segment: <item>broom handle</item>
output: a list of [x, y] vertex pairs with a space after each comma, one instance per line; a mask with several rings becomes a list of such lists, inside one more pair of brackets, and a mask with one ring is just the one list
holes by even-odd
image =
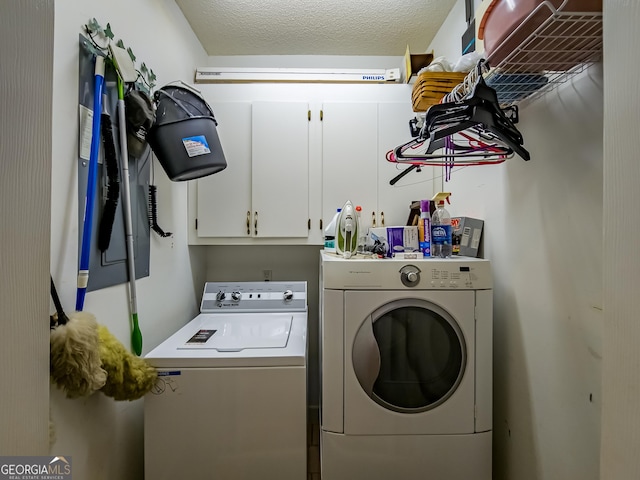
[[69, 319], [64, 311], [60, 300], [52, 277], [50, 277], [50, 291], [53, 302], [55, 306], [58, 318], [57, 321], [58, 325], [63, 325], [67, 323]]
[[102, 105], [102, 93], [104, 82], [104, 58], [97, 54], [95, 64], [95, 78], [92, 133], [89, 167], [87, 177], [87, 184], [83, 222], [83, 230], [80, 260], [77, 281], [76, 310], [81, 312], [83, 309], [87, 285], [88, 286], [91, 243], [93, 216], [97, 182], [98, 162], [100, 143], [100, 132]]
[[126, 121], [124, 95], [124, 87], [122, 79], [118, 75], [118, 102], [119, 132], [121, 155], [120, 154], [123, 173], [122, 177], [123, 183], [125, 227], [127, 259], [130, 295], [130, 307], [132, 319], [132, 346], [135, 353], [140, 356], [142, 349], [142, 338], [138, 323], [136, 281], [133, 231], [131, 213], [131, 202], [129, 172], [129, 159], [127, 143]]

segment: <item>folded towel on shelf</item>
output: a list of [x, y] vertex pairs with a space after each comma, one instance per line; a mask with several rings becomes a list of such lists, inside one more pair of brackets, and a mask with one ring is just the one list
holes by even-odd
[[487, 85], [491, 87], [495, 90], [501, 105], [511, 104], [523, 100], [546, 85], [548, 81], [547, 77], [542, 74], [503, 74], [497, 73], [489, 76], [486, 80]]

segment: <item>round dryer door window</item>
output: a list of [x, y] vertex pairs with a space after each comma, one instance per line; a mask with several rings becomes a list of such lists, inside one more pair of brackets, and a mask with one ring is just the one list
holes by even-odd
[[463, 378], [466, 362], [466, 347], [461, 330], [452, 316], [439, 306], [426, 301], [414, 299], [402, 299], [390, 303], [376, 310], [361, 326], [354, 339], [352, 358], [355, 373], [361, 386], [374, 401], [389, 410], [407, 413], [421, 412], [434, 408], [443, 403], [453, 394]]

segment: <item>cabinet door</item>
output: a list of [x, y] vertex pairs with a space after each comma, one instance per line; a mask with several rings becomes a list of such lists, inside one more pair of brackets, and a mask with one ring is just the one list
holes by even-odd
[[252, 201], [253, 209], [252, 235], [256, 237], [307, 237], [309, 233], [309, 110], [307, 102], [254, 102], [252, 106]]
[[377, 103], [331, 103], [323, 103], [322, 140], [322, 216], [325, 227], [330, 222], [337, 208], [341, 208], [346, 201], [350, 200], [354, 206], [362, 205], [362, 227], [366, 229], [372, 225], [372, 219], [377, 213], [377, 151], [378, 107]]
[[409, 128], [409, 119], [416, 117], [408, 98], [406, 102], [379, 103], [379, 124], [378, 128], [379, 136], [379, 148], [378, 172], [379, 177], [378, 192], [378, 209], [384, 213], [385, 226], [400, 225], [405, 225], [408, 219], [411, 202], [432, 197], [433, 186], [432, 182], [433, 174], [433, 167], [422, 166], [419, 172], [415, 169], [392, 186], [389, 181], [411, 165], [406, 164], [392, 163], [386, 160], [386, 152], [412, 139]]
[[215, 174], [197, 180], [197, 205], [198, 237], [248, 237], [251, 233], [247, 225], [249, 212], [251, 211], [251, 104], [247, 102], [221, 102], [219, 103], [210, 103], [218, 124], [217, 128], [227, 164], [227, 168]]

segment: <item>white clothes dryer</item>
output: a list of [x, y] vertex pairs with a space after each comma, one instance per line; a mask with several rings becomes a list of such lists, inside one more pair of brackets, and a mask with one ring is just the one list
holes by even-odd
[[489, 260], [470, 258], [397, 260], [358, 257], [346, 260], [334, 254], [321, 252], [321, 347], [321, 467], [323, 480], [422, 478], [454, 480], [491, 480], [492, 416], [492, 280]]
[[158, 380], [153, 390], [144, 397], [145, 478], [151, 480], [187, 479], [200, 480], [220, 479], [229, 480], [298, 480], [306, 478], [307, 432], [307, 295], [306, 282], [209, 282], [205, 285], [200, 314], [144, 357], [158, 370]]

